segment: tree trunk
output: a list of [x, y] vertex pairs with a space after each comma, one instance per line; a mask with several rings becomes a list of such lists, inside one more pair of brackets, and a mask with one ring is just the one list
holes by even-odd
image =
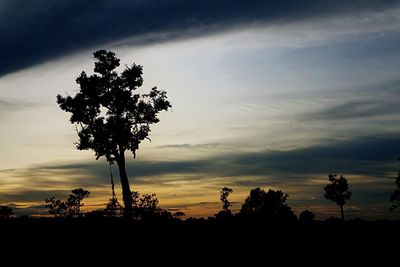
[[132, 216], [132, 194], [130, 188], [128, 177], [126, 172], [125, 161], [124, 151], [121, 151], [119, 156], [117, 160], [117, 162], [119, 170], [120, 178], [122, 189], [122, 193], [124, 205], [124, 215], [127, 217], [131, 218]]
[[345, 220], [344, 215], [343, 205], [340, 205], [341, 215], [341, 219], [344, 221]]

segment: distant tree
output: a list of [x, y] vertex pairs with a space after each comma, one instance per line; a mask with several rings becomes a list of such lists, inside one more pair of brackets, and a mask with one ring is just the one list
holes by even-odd
[[343, 220], [345, 219], [344, 215], [343, 206], [345, 205], [346, 201], [350, 200], [352, 194], [349, 190], [347, 179], [342, 175], [338, 178], [336, 174], [329, 174], [329, 181], [331, 182], [324, 187], [325, 193], [324, 197], [334, 202], [338, 205], [339, 205], [341, 213], [341, 219]]
[[135, 191], [133, 192], [132, 192], [133, 214], [136, 219], [147, 219], [155, 216], [160, 215], [163, 210], [158, 207], [159, 202], [156, 196], [156, 194], [145, 194], [141, 197], [139, 192]]
[[222, 208], [225, 212], [230, 213], [231, 213], [231, 210], [229, 209], [231, 205], [231, 204], [228, 199], [229, 195], [234, 192], [233, 191], [232, 189], [227, 187], [223, 187], [220, 192], [220, 199], [223, 204]]
[[0, 206], [0, 219], [8, 219], [14, 215], [14, 213], [12, 209], [10, 207], [6, 206]]
[[230, 217], [232, 217], [232, 213], [230, 209], [231, 204], [228, 199], [229, 195], [234, 191], [232, 189], [227, 187], [223, 187], [220, 192], [220, 200], [222, 203], [222, 210], [215, 215], [217, 219], [226, 219]]
[[304, 210], [304, 212], [303, 210], [299, 216], [299, 219], [300, 221], [305, 223], [309, 223], [313, 221], [315, 217], [315, 214], [312, 212], [308, 210]]
[[257, 188], [250, 191], [250, 195], [246, 199], [238, 215], [241, 216], [264, 220], [275, 221], [291, 221], [296, 219], [296, 217], [291, 209], [286, 202], [289, 195], [284, 193], [280, 190], [275, 191], [271, 189], [266, 192], [259, 188]]
[[125, 68], [119, 76], [115, 69], [120, 66], [120, 61], [112, 51], [100, 50], [93, 53], [96, 60], [94, 70], [95, 74], [89, 76], [83, 71], [76, 80], [80, 87], [76, 95], [67, 97], [57, 96], [57, 102], [62, 110], [72, 113], [70, 122], [75, 125], [79, 140], [76, 144], [78, 150], [93, 150], [97, 159], [103, 156], [110, 162], [116, 161], [119, 169], [125, 213], [128, 217], [132, 215], [132, 204], [131, 191], [126, 170], [125, 151], [132, 151], [134, 158], [141, 142], [148, 137], [151, 125], [159, 122], [158, 113], [171, 107], [165, 92], [153, 87], [149, 94], [133, 94], [143, 84], [142, 71], [142, 66], [134, 64]]
[[178, 212], [173, 213], [173, 217], [179, 220], [181, 220], [185, 215], [186, 214], [180, 211], [176, 211]]
[[68, 216], [73, 217], [79, 217], [80, 215], [80, 208], [85, 205], [82, 202], [83, 199], [88, 197], [90, 194], [90, 192], [81, 188], [79, 188], [73, 190], [66, 202]]
[[[393, 211], [399, 207], [400, 207], [400, 170], [397, 175], [395, 183], [396, 183], [396, 187], [397, 187], [394, 192], [393, 192], [391, 196], [390, 201], [393, 202], [393, 205], [392, 205], [390, 210]], [[400, 159], [399, 160], [400, 162]]]
[[45, 199], [46, 204], [45, 207], [49, 209], [49, 214], [53, 215], [56, 217], [61, 217], [65, 215], [67, 208], [66, 203], [62, 201], [59, 199], [57, 199], [53, 196], [50, 197]]
[[90, 195], [90, 192], [81, 188], [71, 190], [72, 193], [66, 201], [62, 201], [59, 199], [57, 199], [53, 196], [45, 199], [46, 204], [45, 207], [49, 209], [49, 214], [53, 215], [56, 217], [61, 217], [65, 216], [74, 217], [80, 217], [80, 209], [83, 205], [82, 200]]
[[117, 198], [110, 198], [107, 204], [106, 203], [106, 207], [104, 210], [105, 215], [111, 217], [117, 216], [123, 208], [120, 204]]

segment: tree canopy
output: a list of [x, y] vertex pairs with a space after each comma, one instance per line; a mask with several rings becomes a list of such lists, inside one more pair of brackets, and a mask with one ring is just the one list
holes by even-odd
[[94, 74], [89, 76], [84, 70], [75, 81], [81, 87], [76, 95], [64, 97], [60, 95], [57, 96], [57, 102], [64, 111], [71, 113], [70, 122], [76, 125], [79, 139], [75, 146], [80, 150], [94, 149], [96, 159], [105, 156], [109, 162], [119, 158], [123, 151], [130, 150], [135, 155], [141, 141], [149, 137], [150, 125], [159, 122], [158, 113], [163, 110], [168, 110], [171, 106], [166, 96], [166, 92], [153, 87], [148, 94], [133, 93], [143, 84], [142, 71], [142, 66], [134, 64], [128, 67], [119, 75], [115, 69], [120, 66], [120, 59], [116, 58], [114, 52], [103, 50], [94, 52], [95, 62]]
[[274, 191], [276, 190], [269, 189], [266, 193], [263, 189], [257, 188], [250, 191], [250, 195], [246, 199], [244, 204], [243, 204], [239, 214], [242, 216], [247, 217], [264, 220], [275, 221], [288, 221], [293, 220], [296, 218], [291, 209], [286, 202], [289, 195], [284, 193], [280, 190]]

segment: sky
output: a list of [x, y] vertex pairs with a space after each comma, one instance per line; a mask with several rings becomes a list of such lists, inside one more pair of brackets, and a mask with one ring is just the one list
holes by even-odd
[[[173, 108], [160, 116], [161, 121], [152, 127], [151, 142], [143, 141], [136, 158], [127, 154], [127, 170], [133, 190], [143, 193], [156, 193], [162, 208], [182, 211], [188, 216], [211, 216], [221, 209], [219, 190], [226, 185], [234, 190], [230, 198], [237, 212], [250, 190], [257, 187], [279, 190], [289, 194], [288, 203], [298, 215], [304, 209], [312, 210], [321, 219], [339, 215], [337, 206], [323, 197], [329, 173], [345, 174], [354, 195], [344, 208], [348, 218], [400, 219], [400, 212], [390, 212], [390, 194], [395, 190], [395, 178], [400, 166], [397, 160], [400, 155], [400, 1], [370, 0], [359, 1], [273, 0], [268, 1], [220, 0], [169, 0], [163, 1], [119, 0], [80, 1], [76, 0], [0, 0], [0, 15], [0, 204], [12, 206], [18, 214], [44, 214], [44, 199], [52, 195], [65, 199], [73, 188], [83, 187], [92, 193], [85, 203], [85, 210], [101, 209], [111, 196], [109, 166], [103, 158], [96, 161], [92, 151], [77, 151], [74, 145], [77, 137], [68, 115], [59, 108], [56, 102], [56, 94], [72, 94], [79, 89], [75, 80], [82, 70], [93, 74], [93, 52], [99, 49], [112, 50], [121, 60], [121, 68], [134, 62], [143, 66], [144, 85], [140, 91], [144, 93], [154, 86], [166, 91]], [[117, 167], [113, 166], [114, 175], [118, 176]]]

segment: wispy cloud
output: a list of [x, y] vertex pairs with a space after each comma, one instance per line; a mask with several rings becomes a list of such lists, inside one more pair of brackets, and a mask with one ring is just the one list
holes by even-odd
[[31, 107], [35, 105], [34, 104], [30, 102], [27, 102], [19, 100], [12, 100], [0, 99], [0, 118], [2, 114], [3, 113], [10, 112], [14, 112], [19, 110], [23, 110]]

